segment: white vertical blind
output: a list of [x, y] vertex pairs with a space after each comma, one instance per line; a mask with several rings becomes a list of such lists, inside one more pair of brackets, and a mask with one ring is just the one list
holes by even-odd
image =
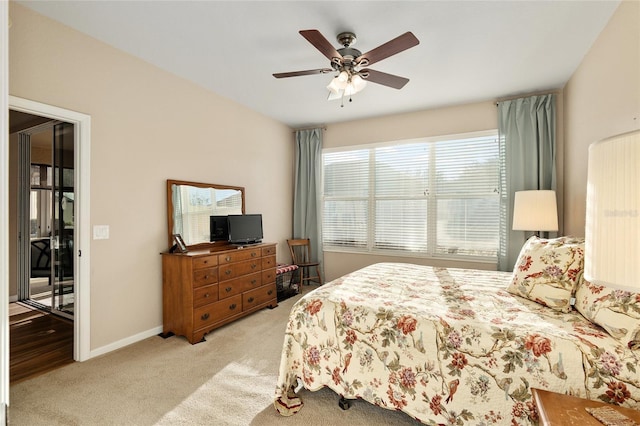
[[331, 151], [323, 153], [324, 190], [323, 197], [323, 241], [325, 248], [337, 247], [403, 253], [412, 252], [434, 255], [474, 256], [496, 258], [498, 245], [499, 207], [498, 183], [500, 178], [497, 133], [488, 135], [440, 140], [378, 145], [366, 149]]

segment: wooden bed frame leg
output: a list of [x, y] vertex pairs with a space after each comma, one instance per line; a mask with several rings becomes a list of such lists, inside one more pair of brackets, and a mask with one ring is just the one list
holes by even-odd
[[339, 407], [343, 410], [348, 410], [351, 406], [351, 402], [343, 397], [344, 396], [340, 396], [338, 403]]

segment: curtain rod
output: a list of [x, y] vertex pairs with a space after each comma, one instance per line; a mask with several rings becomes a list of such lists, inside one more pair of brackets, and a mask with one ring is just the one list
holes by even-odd
[[292, 130], [292, 133], [294, 133], [298, 131], [307, 130], [311, 130], [319, 128], [324, 131], [328, 130], [326, 126], [312, 126], [314, 127], [309, 127], [296, 129]]
[[550, 94], [559, 94], [561, 90], [556, 90], [552, 91], [535, 92], [527, 94], [526, 94], [509, 97], [501, 98], [496, 100], [495, 103], [496, 106], [501, 102], [509, 101], [517, 99], [524, 98], [532, 96], [540, 96]]

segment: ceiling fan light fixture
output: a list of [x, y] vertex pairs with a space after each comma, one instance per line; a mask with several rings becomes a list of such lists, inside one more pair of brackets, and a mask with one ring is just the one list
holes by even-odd
[[365, 88], [367, 83], [365, 79], [363, 79], [360, 75], [356, 74], [351, 76], [351, 78], [345, 89], [345, 95], [348, 96], [355, 94], [359, 92]]
[[334, 93], [340, 93], [346, 89], [349, 83], [350, 76], [347, 71], [341, 71], [339, 75], [332, 79], [330, 83], [327, 87], [327, 89]]
[[350, 96], [359, 92], [365, 88], [367, 81], [357, 74], [352, 74], [345, 70], [342, 70], [339, 75], [332, 79], [327, 88], [333, 94], [341, 96]]

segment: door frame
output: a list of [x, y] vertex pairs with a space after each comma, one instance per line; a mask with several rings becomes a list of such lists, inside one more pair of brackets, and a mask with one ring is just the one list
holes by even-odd
[[74, 181], [78, 202], [74, 204], [76, 209], [75, 224], [77, 231], [74, 238], [75, 246], [74, 278], [76, 276], [75, 291], [74, 320], [74, 360], [83, 361], [90, 358], [90, 231], [90, 179], [91, 119], [89, 115], [14, 96], [9, 96], [9, 109], [66, 122], [74, 125]]
[[[8, 144], [9, 136], [7, 131], [2, 131], [0, 136], [0, 250], [0, 298], [0, 425], [7, 424], [7, 407], [9, 403], [9, 304], [8, 296], [9, 280], [8, 268], [9, 264], [8, 248], [9, 214], [8, 199], [9, 177], [8, 169], [9, 161], [9, 155]], [[8, 54], [9, 46], [9, 2], [0, 2], [0, 129], [9, 129], [8, 111], [9, 85], [8, 81], [9, 67], [9, 58]]]

